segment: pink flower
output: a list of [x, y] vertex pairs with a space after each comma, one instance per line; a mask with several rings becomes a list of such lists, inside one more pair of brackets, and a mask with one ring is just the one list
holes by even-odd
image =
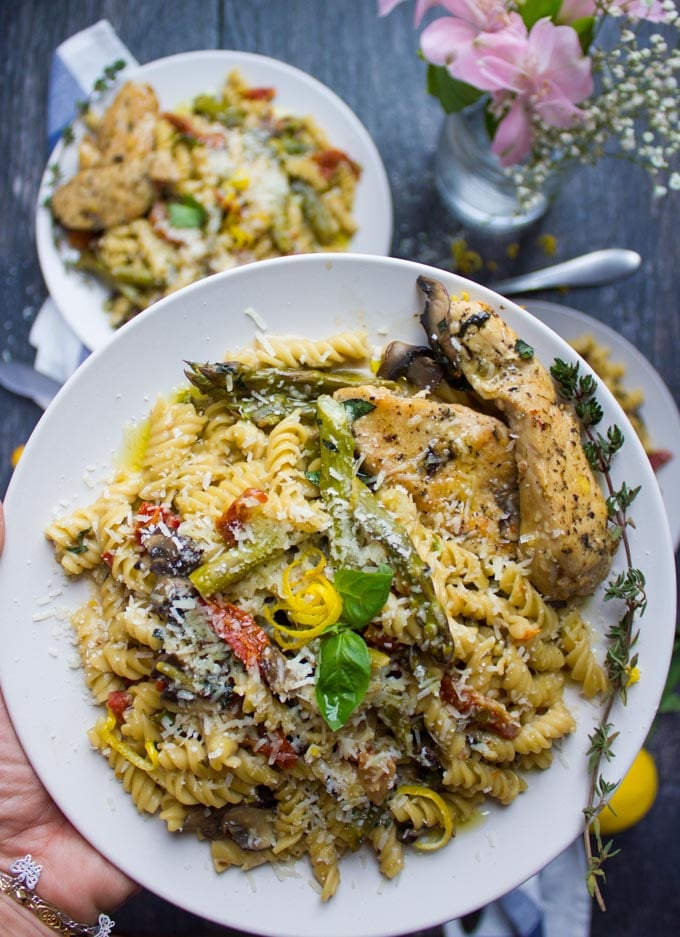
[[661, 22], [665, 19], [662, 3], [658, 0], [621, 0], [612, 4], [612, 8], [620, 10], [623, 14], [631, 19], [638, 20], [646, 20], [652, 22]]
[[454, 67], [451, 74], [480, 89], [491, 92], [497, 105], [510, 107], [497, 128], [492, 147], [502, 165], [508, 166], [520, 161], [530, 152], [533, 138], [531, 120], [535, 113], [545, 124], [566, 128], [582, 120], [584, 115], [575, 105], [590, 95], [593, 90], [590, 59], [584, 57], [576, 32], [569, 26], [556, 26], [546, 17], [534, 24], [529, 34], [523, 36], [507, 30], [479, 35], [474, 44], [474, 55], [467, 57], [463, 63], [464, 67]]
[[378, 0], [378, 11], [380, 16], [386, 16], [397, 6], [404, 1], [402, 0]]
[[421, 49], [426, 59], [436, 65], [446, 66], [454, 77], [461, 78], [460, 72], [465, 70], [468, 58], [474, 54], [474, 42], [482, 34], [499, 32], [526, 35], [526, 28], [519, 14], [508, 11], [504, 0], [438, 0], [424, 0], [421, 5], [423, 14], [430, 6], [443, 6], [451, 14], [439, 18], [426, 27], [421, 36]]
[[596, 0], [563, 0], [556, 18], [557, 22], [563, 24], [570, 24], [579, 19], [587, 17], [595, 16], [597, 9]]
[[[416, 7], [414, 13], [414, 22], [417, 27], [428, 9], [437, 5], [446, 5], [438, 0], [416, 0]], [[380, 16], [385, 16], [392, 12], [396, 7], [401, 4], [405, 0], [378, 0], [378, 11]]]

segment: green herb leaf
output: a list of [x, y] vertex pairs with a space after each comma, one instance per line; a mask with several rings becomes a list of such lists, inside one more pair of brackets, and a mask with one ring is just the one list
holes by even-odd
[[680, 696], [677, 691], [680, 690], [680, 636], [675, 641], [671, 663], [666, 681], [659, 708], [660, 712], [680, 711]]
[[560, 358], [556, 358], [550, 369], [550, 373], [559, 386], [559, 390], [562, 397], [568, 400], [572, 399], [575, 393], [579, 367], [579, 363], [569, 364]]
[[562, 0], [526, 0], [518, 6], [521, 17], [529, 30], [540, 19], [544, 17], [548, 17], [554, 20], [562, 4]]
[[118, 73], [124, 69], [127, 63], [124, 59], [118, 59], [104, 68], [104, 75], [109, 81], [113, 81], [117, 77]]
[[344, 630], [333, 634], [321, 642], [317, 666], [315, 691], [317, 703], [324, 719], [332, 730], [336, 731], [344, 725], [365, 696], [370, 680], [370, 655], [364, 639], [354, 631]]
[[593, 40], [594, 36], [596, 22], [595, 17], [590, 16], [588, 17], [582, 17], [573, 21], [570, 25], [576, 32], [579, 38], [582, 50], [586, 54]]
[[88, 547], [84, 544], [84, 538], [91, 532], [91, 528], [78, 532], [77, 541], [75, 545], [67, 547], [67, 551], [77, 555], [87, 552]]
[[520, 338], [518, 338], [515, 343], [515, 350], [520, 358], [524, 360], [531, 360], [534, 356], [534, 348], [526, 342]]
[[595, 399], [592, 398], [580, 400], [576, 403], [575, 408], [577, 414], [585, 427], [596, 425], [602, 420], [603, 412], [600, 403]]
[[191, 196], [185, 196], [181, 202], [173, 202], [168, 205], [168, 216], [171, 227], [186, 229], [191, 228], [200, 228], [205, 220], [206, 212], [203, 206], [195, 199]]
[[350, 398], [342, 401], [347, 413], [350, 423], [375, 410], [375, 405], [366, 400], [357, 398]]
[[438, 99], [446, 113], [458, 112], [476, 101], [482, 96], [482, 92], [468, 84], [453, 78], [444, 66], [437, 66], [430, 64], [427, 70], [427, 92]]
[[320, 483], [320, 473], [319, 469], [314, 471], [307, 471], [304, 473], [307, 480], [318, 487]]
[[389, 594], [394, 571], [387, 565], [381, 565], [377, 569], [369, 571], [346, 569], [339, 569], [334, 576], [333, 584], [343, 601], [342, 619], [352, 628], [362, 628], [372, 620], [384, 606]]

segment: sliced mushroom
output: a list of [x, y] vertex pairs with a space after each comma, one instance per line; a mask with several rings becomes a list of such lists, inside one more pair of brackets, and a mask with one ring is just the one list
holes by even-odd
[[263, 649], [260, 665], [260, 672], [270, 689], [279, 699], [284, 701], [293, 696], [300, 686], [300, 675], [294, 669], [286, 657], [278, 648], [271, 644]]
[[460, 366], [459, 357], [459, 345], [452, 337], [449, 324], [449, 312], [451, 300], [448, 291], [440, 282], [421, 275], [417, 280], [417, 285], [423, 293], [426, 300], [420, 320], [425, 331], [436, 362], [441, 366], [448, 381], [453, 387], [464, 388], [470, 386]]
[[157, 531], [144, 536], [143, 543], [151, 561], [150, 568], [158, 576], [181, 576], [186, 575], [200, 565], [202, 557], [201, 549], [187, 538], [175, 534], [170, 537]]
[[167, 613], [169, 609], [182, 600], [196, 597], [196, 591], [190, 581], [184, 577], [164, 576], [158, 576], [150, 597], [151, 602], [156, 612]]
[[220, 822], [223, 833], [230, 836], [241, 848], [253, 851], [258, 851], [271, 848], [276, 840], [274, 826], [274, 817], [272, 812], [262, 808], [245, 805], [238, 805], [225, 810], [221, 817]]
[[379, 377], [391, 380], [397, 380], [403, 376], [416, 387], [434, 392], [444, 378], [444, 369], [434, 360], [432, 350], [428, 347], [414, 346], [398, 341], [393, 341], [387, 346], [384, 352], [382, 361], [377, 373]]
[[251, 851], [259, 851], [271, 848], [275, 842], [274, 815], [271, 810], [249, 805], [239, 805], [215, 809], [210, 809], [198, 806], [188, 808], [182, 828], [183, 832], [199, 834], [207, 840], [216, 840], [228, 836], [242, 848]]

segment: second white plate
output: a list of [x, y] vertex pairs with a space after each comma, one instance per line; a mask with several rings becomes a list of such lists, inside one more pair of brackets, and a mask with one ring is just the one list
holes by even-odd
[[[332, 91], [312, 76], [283, 62], [261, 55], [229, 50], [207, 50], [180, 54], [157, 60], [126, 73], [126, 78], [150, 84], [156, 90], [162, 109], [170, 109], [187, 102], [200, 93], [218, 91], [229, 71], [238, 69], [250, 85], [276, 88], [275, 105], [283, 111], [314, 118], [327, 135], [333, 146], [346, 151], [363, 169], [357, 189], [354, 211], [358, 229], [349, 246], [353, 253], [386, 255], [390, 253], [393, 225], [392, 201], [387, 175], [379, 153], [369, 133], [351, 109]], [[65, 320], [88, 349], [93, 350], [106, 344], [114, 334], [104, 307], [109, 292], [93, 276], [69, 269], [55, 241], [53, 216], [44, 203], [53, 187], [53, 164], [58, 163], [66, 179], [76, 172], [77, 164], [75, 147], [65, 149], [60, 142], [51, 156], [41, 184], [36, 217], [36, 239], [41, 268], [49, 291]]]

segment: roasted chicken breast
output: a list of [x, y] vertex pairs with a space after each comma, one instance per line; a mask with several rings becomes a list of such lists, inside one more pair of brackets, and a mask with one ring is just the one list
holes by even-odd
[[90, 153], [97, 152], [96, 163], [77, 172], [68, 182], [56, 189], [52, 198], [52, 209], [57, 219], [66, 228], [85, 231], [98, 231], [142, 217], [150, 208], [156, 195], [150, 172], [150, 164], [154, 143], [154, 127], [160, 110], [155, 94], [149, 86], [128, 83], [123, 86], [105, 115], [90, 148]]
[[52, 198], [52, 207], [55, 215], [65, 228], [86, 231], [99, 231], [142, 217], [150, 208], [156, 193], [149, 175], [147, 160], [134, 159], [119, 163], [82, 170], [55, 192]]
[[520, 526], [518, 553], [529, 561], [532, 582], [547, 596], [558, 601], [591, 594], [609, 571], [612, 553], [606, 501], [585, 457], [578, 421], [571, 406], [558, 401], [553, 381], [543, 365], [519, 344], [518, 337], [493, 308], [483, 303], [449, 298], [444, 286], [421, 276], [419, 285], [427, 297], [423, 323], [434, 345], [446, 353], [482, 399], [492, 401], [504, 417], [515, 440], [514, 453], [518, 469]]
[[463, 405], [444, 403], [422, 397], [402, 397], [380, 386], [339, 389], [334, 395], [337, 400], [359, 399], [372, 403], [374, 410], [354, 420], [353, 431], [364, 468], [372, 475], [379, 475], [386, 485], [401, 485], [410, 493], [420, 511], [431, 518], [434, 524], [450, 532], [472, 549], [493, 553], [513, 551], [517, 533], [517, 471], [513, 453], [513, 441], [506, 426], [497, 418], [478, 413]]

